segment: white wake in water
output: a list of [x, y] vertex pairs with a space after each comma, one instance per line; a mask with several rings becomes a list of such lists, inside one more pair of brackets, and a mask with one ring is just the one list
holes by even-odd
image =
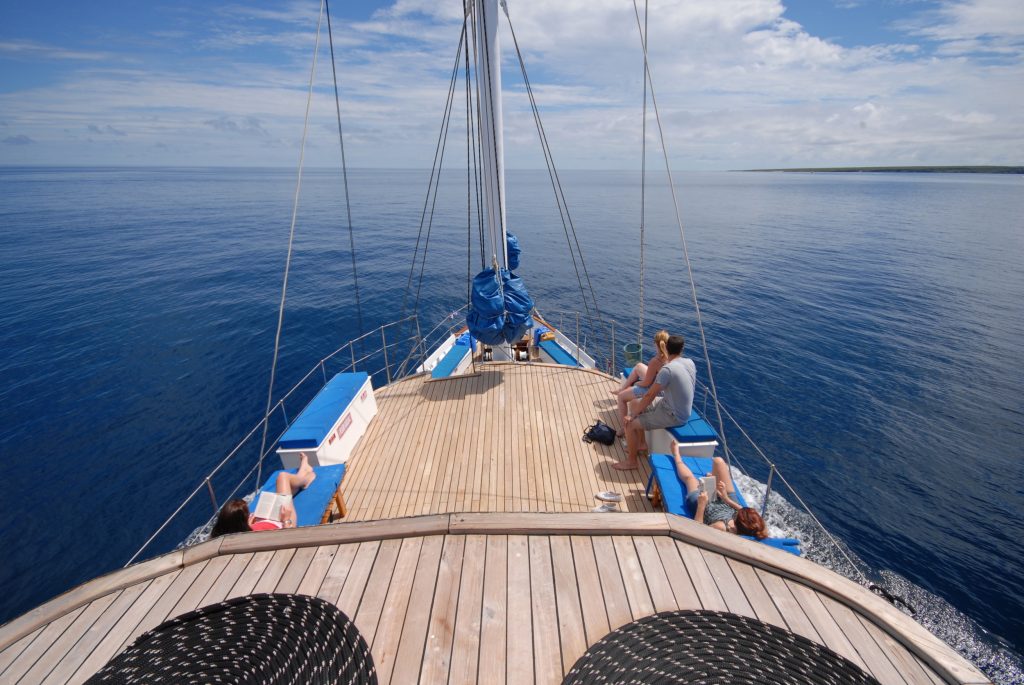
[[[946, 601], [888, 569], [871, 569], [841, 540], [828, 536], [807, 512], [792, 505], [774, 486], [765, 517], [770, 536], [799, 538], [804, 557], [857, 583], [863, 583], [863, 575], [870, 582], [880, 585], [915, 609], [914, 619], [979, 668], [997, 685], [1024, 685], [1024, 663], [1001, 638], [992, 634]], [[734, 479], [748, 505], [760, 511], [767, 486], [734, 468]], [[896, 605], [902, 611], [910, 615], [909, 611]]]

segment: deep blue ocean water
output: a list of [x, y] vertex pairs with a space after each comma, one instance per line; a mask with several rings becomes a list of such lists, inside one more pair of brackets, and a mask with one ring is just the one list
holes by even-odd
[[[766, 174], [683, 173], [676, 178], [719, 396], [823, 522], [875, 578], [883, 578], [918, 607], [921, 620], [1002, 682], [1020, 682], [1024, 637], [1024, 460], [1024, 178], [1017, 176], [898, 174]], [[121, 566], [261, 415], [266, 395], [294, 189], [294, 170], [0, 168], [0, 439], [6, 484], [0, 531], [0, 622], [85, 580]], [[286, 389], [324, 356], [358, 333], [339, 172], [306, 170], [276, 387]], [[353, 171], [350, 175], [363, 312], [367, 328], [398, 318], [429, 175], [426, 171]], [[639, 175], [614, 172], [563, 172], [562, 179], [602, 314], [636, 328], [639, 260]], [[524, 247], [522, 274], [540, 310], [580, 310], [579, 291], [546, 173], [521, 171], [508, 174], [508, 219]], [[666, 180], [654, 176], [647, 191], [646, 333], [663, 326], [685, 333], [691, 356], [702, 357]], [[466, 298], [465, 179], [446, 170], [432, 231], [420, 308], [426, 320], [462, 306]], [[167, 551], [210, 515], [210, 501], [200, 496], [146, 555]], [[214, 486], [223, 495], [249, 467], [227, 467]], [[743, 462], [757, 462], [733, 430], [730, 445]], [[298, 394], [292, 416], [308, 395]]]

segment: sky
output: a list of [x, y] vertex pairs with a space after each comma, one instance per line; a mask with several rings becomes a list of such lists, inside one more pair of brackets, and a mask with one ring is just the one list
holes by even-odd
[[[1024, 0], [648, 0], [649, 52], [653, 84], [672, 166], [682, 170], [861, 165], [1024, 164]], [[0, 165], [127, 165], [296, 167], [320, 9], [320, 0], [231, 3], [198, 0], [141, 2], [56, 0], [46, 3], [0, 0]], [[557, 166], [564, 169], [631, 169], [639, 167], [643, 110], [643, 56], [633, 0], [508, 0], [509, 11]], [[461, 28], [462, 2], [414, 0], [336, 2], [330, 9], [347, 162], [350, 167], [430, 168]], [[543, 168], [544, 163], [506, 20], [502, 24], [506, 164], [510, 168]], [[340, 151], [325, 21], [315, 73], [306, 164], [337, 167]], [[459, 89], [450, 133], [454, 146], [464, 141], [464, 103]], [[648, 142], [661, 154], [653, 112], [649, 109]]]

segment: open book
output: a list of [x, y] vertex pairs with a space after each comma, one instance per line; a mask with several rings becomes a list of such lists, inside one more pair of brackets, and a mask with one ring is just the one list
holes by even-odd
[[253, 511], [253, 515], [258, 518], [272, 520], [280, 522], [281, 518], [280, 513], [281, 505], [289, 502], [292, 498], [287, 495], [281, 495], [274, 493], [265, 491], [260, 493], [257, 502]]
[[699, 479], [700, 487], [707, 495], [709, 503], [717, 500], [717, 480], [715, 476], [711, 475]]

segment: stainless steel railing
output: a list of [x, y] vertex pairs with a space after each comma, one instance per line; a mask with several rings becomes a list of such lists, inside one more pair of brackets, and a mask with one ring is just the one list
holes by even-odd
[[[273, 452], [277, 443], [291, 423], [286, 407], [289, 400], [304, 388], [308, 388], [312, 379], [318, 376], [321, 380], [317, 390], [328, 382], [328, 367], [334, 362], [331, 374], [358, 370], [367, 372], [374, 378], [385, 377], [387, 383], [409, 376], [426, 358], [432, 349], [439, 345], [462, 325], [460, 315], [465, 306], [447, 315], [423, 336], [418, 315], [414, 314], [380, 326], [343, 344], [314, 365], [274, 403], [269, 412], [255, 424], [237, 444], [200, 481], [178, 506], [146, 540], [125, 565], [130, 565], [142, 555], [153, 543], [181, 514], [205, 490], [209, 497], [215, 517], [220, 507], [213, 479], [238, 457], [246, 447], [259, 442], [253, 438], [279, 413], [283, 427], [265, 450], [254, 459], [253, 464], [221, 501], [227, 501], [240, 492], [248, 481], [259, 473], [262, 461]], [[256, 482], [254, 491], [260, 486]]]

